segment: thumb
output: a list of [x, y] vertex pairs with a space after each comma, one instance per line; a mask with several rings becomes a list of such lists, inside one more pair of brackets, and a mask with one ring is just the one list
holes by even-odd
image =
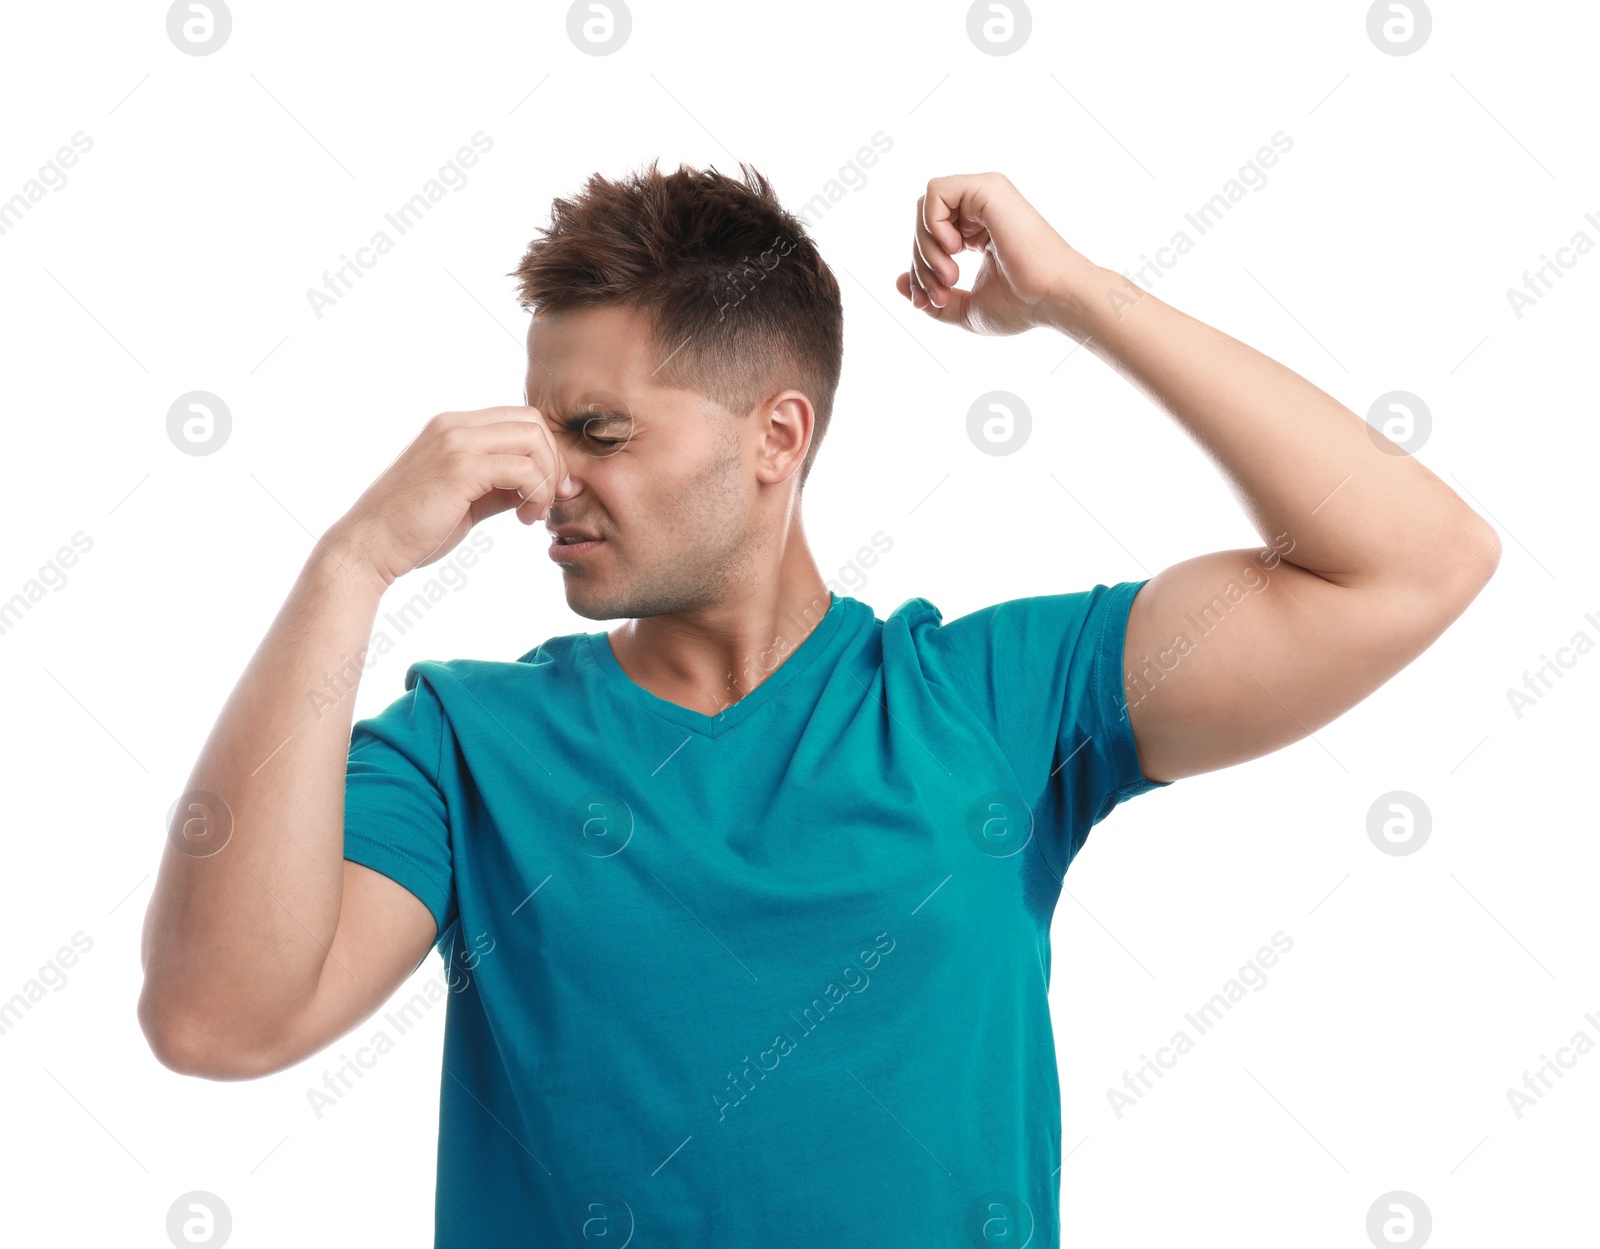
[[[969, 328], [968, 313], [971, 297], [971, 292], [951, 286], [946, 304], [941, 308], [930, 301], [919, 310], [926, 315], [941, 322]], [[902, 272], [897, 279], [897, 289], [902, 296], [911, 299], [911, 280], [909, 272]]]
[[971, 295], [969, 291], [951, 287], [949, 291], [949, 296], [943, 308], [930, 303], [922, 310], [941, 322], [958, 325], [967, 328], [971, 328], [968, 316]]

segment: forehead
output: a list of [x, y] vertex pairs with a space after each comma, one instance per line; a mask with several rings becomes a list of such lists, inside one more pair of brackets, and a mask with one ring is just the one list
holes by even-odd
[[609, 306], [537, 315], [531, 319], [527, 337], [528, 367], [526, 378], [528, 402], [536, 407], [557, 411], [578, 407], [598, 395], [633, 406], [662, 392], [651, 376], [661, 363], [649, 341], [649, 321], [645, 314], [634, 308]]

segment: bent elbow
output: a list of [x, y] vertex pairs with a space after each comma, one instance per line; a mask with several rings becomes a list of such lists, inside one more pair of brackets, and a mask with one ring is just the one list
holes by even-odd
[[153, 1056], [164, 1067], [176, 1074], [218, 1081], [234, 1081], [256, 1078], [278, 1069], [261, 1055], [219, 1036], [202, 1022], [192, 1017], [176, 1016], [157, 1010], [147, 994], [140, 997], [137, 1015], [140, 1027]]
[[1493, 526], [1486, 523], [1484, 527], [1483, 547], [1481, 556], [1482, 564], [1482, 579], [1485, 585], [1498, 568], [1503, 550], [1501, 540], [1497, 530]]
[[1456, 576], [1452, 580], [1449, 593], [1456, 606], [1455, 615], [1459, 615], [1477, 596], [1492, 578], [1498, 568], [1502, 554], [1501, 538], [1494, 526], [1473, 513], [1471, 522], [1464, 526], [1456, 545], [1458, 555]]

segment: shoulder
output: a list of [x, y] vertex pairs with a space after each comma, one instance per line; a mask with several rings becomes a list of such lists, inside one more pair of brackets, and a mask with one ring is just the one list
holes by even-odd
[[591, 660], [589, 635], [581, 632], [551, 637], [513, 659], [454, 658], [413, 660], [406, 669], [403, 685], [408, 693], [421, 686], [422, 693], [449, 707], [458, 701], [478, 701], [486, 706], [509, 697], [520, 700], [530, 688], [547, 688], [581, 681]]
[[1016, 683], [1045, 676], [1067, 666], [1094, 662], [1102, 652], [1114, 651], [1119, 659], [1129, 607], [1142, 582], [1120, 582], [1064, 592], [1016, 597], [970, 608], [946, 621], [940, 608], [924, 597], [910, 598], [894, 610], [884, 624], [886, 649], [897, 645], [910, 648], [925, 671], [938, 671], [950, 678], [972, 680], [981, 674], [984, 686], [995, 680]]

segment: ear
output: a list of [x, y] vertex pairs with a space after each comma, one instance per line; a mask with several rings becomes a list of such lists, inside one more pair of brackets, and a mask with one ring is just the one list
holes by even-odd
[[761, 423], [761, 440], [758, 450], [757, 473], [763, 484], [779, 484], [798, 473], [803, 466], [814, 435], [815, 411], [808, 397], [801, 391], [788, 389], [772, 397], [757, 409]]

